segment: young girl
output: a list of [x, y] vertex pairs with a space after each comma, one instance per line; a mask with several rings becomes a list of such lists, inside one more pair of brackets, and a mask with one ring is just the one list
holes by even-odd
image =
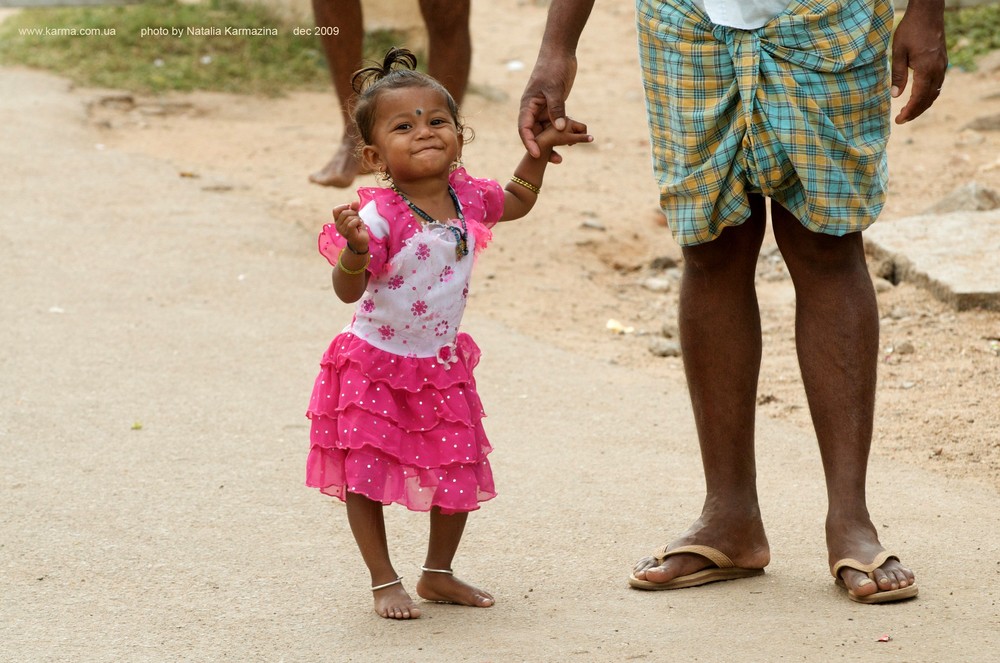
[[419, 618], [420, 610], [403, 587], [389, 557], [382, 507], [395, 501], [414, 511], [430, 511], [429, 545], [415, 592], [425, 600], [481, 607], [493, 606], [493, 596], [454, 577], [451, 566], [469, 513], [496, 493], [487, 454], [492, 450], [480, 421], [485, 416], [472, 375], [481, 352], [470, 336], [458, 332], [466, 302], [474, 258], [490, 243], [494, 223], [523, 217], [534, 206], [553, 147], [591, 141], [583, 124], [571, 121], [563, 131], [541, 126], [536, 139], [543, 150], [537, 159], [525, 154], [505, 188], [492, 180], [473, 178], [460, 166], [465, 133], [454, 100], [436, 80], [414, 70], [416, 58], [404, 49], [391, 49], [381, 65], [360, 70], [353, 78], [358, 97], [353, 116], [363, 143], [362, 162], [390, 185], [358, 189], [360, 202], [334, 208], [335, 223], [323, 227], [318, 249], [333, 264], [333, 289], [344, 302], [359, 302], [353, 319], [324, 354], [307, 415], [311, 420], [311, 449], [307, 463], [307, 484], [346, 502], [349, 523], [371, 577], [376, 613], [390, 619]]

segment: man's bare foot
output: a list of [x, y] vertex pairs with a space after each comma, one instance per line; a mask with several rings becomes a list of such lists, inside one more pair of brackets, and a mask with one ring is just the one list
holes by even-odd
[[491, 607], [495, 602], [494, 597], [487, 592], [466, 583], [448, 573], [429, 571], [424, 571], [416, 586], [416, 592], [422, 598], [429, 601], [462, 605], [476, 607]]
[[337, 151], [328, 163], [321, 169], [311, 174], [308, 179], [314, 183], [324, 186], [329, 186], [341, 188], [348, 187], [354, 180], [361, 170], [357, 152], [358, 143], [356, 137], [349, 135], [345, 135]]
[[[743, 569], [763, 569], [770, 561], [769, 547], [759, 514], [754, 514], [747, 520], [729, 522], [719, 518], [710, 523], [702, 516], [679, 538], [673, 541], [667, 548], [672, 549], [686, 545], [700, 545], [709, 546], [727, 555], [736, 566]], [[641, 559], [633, 567], [634, 578], [660, 584], [716, 566], [708, 559], [700, 555], [684, 553], [668, 557], [660, 565], [652, 555]]]
[[[874, 595], [880, 592], [893, 592], [897, 590], [911, 590], [885, 596], [887, 601], [915, 597], [915, 574], [895, 557], [889, 557], [877, 568], [872, 571], [874, 581], [864, 572], [851, 568], [841, 568], [839, 578], [855, 599], [869, 599], [861, 602], [880, 602]], [[827, 522], [827, 539], [829, 554], [829, 563], [831, 567], [842, 559], [853, 559], [864, 564], [871, 563], [884, 550], [879, 542], [876, 529], [867, 517], [855, 519], [839, 519], [831, 515]]]
[[421, 614], [420, 608], [416, 605], [400, 583], [394, 583], [373, 591], [375, 612], [384, 618], [405, 620], [419, 618]]

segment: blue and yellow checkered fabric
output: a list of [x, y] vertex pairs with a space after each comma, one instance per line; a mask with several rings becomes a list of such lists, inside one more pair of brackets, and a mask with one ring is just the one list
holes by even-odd
[[726, 227], [744, 222], [750, 216], [748, 193], [760, 193], [777, 201], [813, 231], [837, 235], [863, 230], [876, 219], [884, 204], [888, 174], [885, 148], [889, 136], [890, 84], [887, 53], [893, 22], [892, 0], [793, 0], [787, 9], [758, 30], [739, 30], [716, 25], [688, 0], [655, 1], [637, 0], [638, 34], [652, 144], [653, 165], [661, 190], [661, 205], [676, 240], [682, 247], [712, 241]]

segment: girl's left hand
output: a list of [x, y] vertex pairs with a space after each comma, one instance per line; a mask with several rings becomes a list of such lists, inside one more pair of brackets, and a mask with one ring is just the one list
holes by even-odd
[[566, 125], [563, 130], [559, 130], [551, 123], [546, 125], [535, 137], [536, 142], [542, 150], [547, 150], [560, 145], [572, 145], [580, 143], [588, 143], [593, 141], [593, 136], [587, 134], [587, 125], [566, 116]]

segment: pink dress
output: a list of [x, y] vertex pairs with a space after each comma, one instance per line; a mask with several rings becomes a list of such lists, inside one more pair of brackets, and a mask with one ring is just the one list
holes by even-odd
[[[458, 332], [467, 299], [474, 257], [492, 240], [491, 227], [499, 220], [503, 209], [503, 191], [497, 182], [471, 177], [461, 168], [449, 177], [467, 225], [469, 255], [457, 260], [454, 228], [462, 228], [458, 219], [442, 223], [421, 223], [400, 196], [388, 188], [359, 188], [360, 216], [370, 232], [369, 282], [350, 324], [332, 342], [322, 359], [307, 414], [311, 422], [311, 446], [306, 469], [306, 484], [344, 501], [347, 490], [384, 504], [399, 503], [414, 511], [427, 511], [436, 506], [445, 514], [471, 511], [496, 494], [487, 454], [492, 450], [480, 421], [485, 416], [472, 375], [481, 353], [471, 336]], [[334, 265], [346, 241], [330, 223], [319, 236], [319, 251]]]

